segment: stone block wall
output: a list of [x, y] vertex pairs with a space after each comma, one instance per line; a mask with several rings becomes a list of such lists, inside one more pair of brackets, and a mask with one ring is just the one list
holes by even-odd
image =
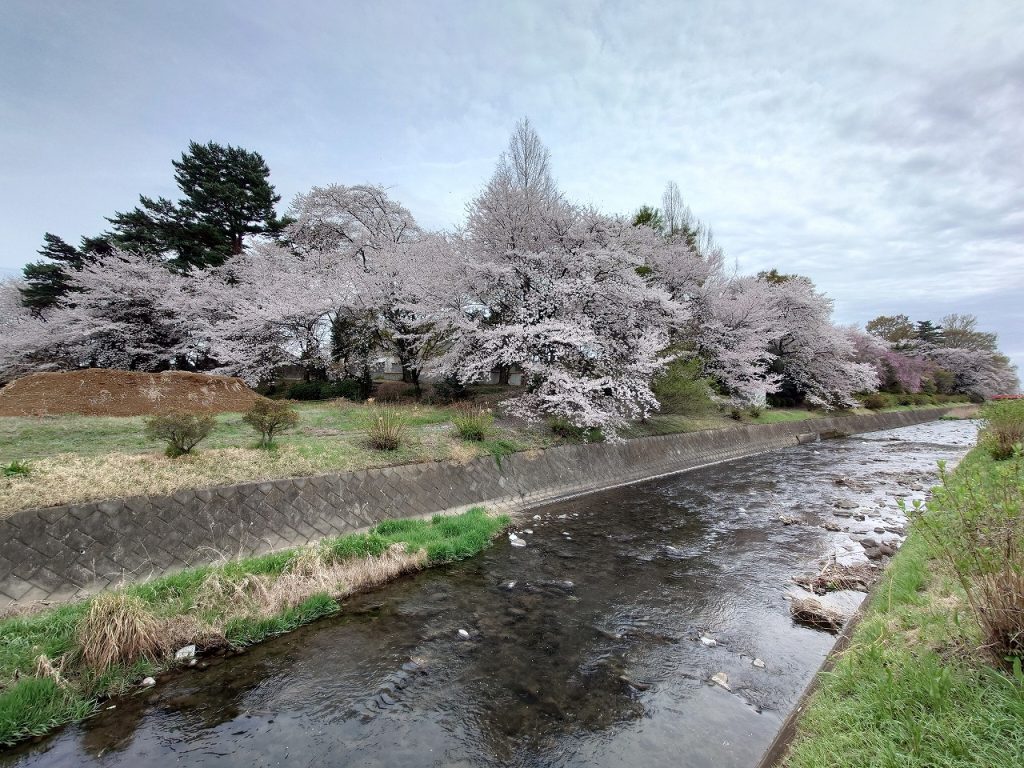
[[195, 565], [265, 553], [363, 529], [385, 519], [461, 511], [480, 504], [493, 511], [512, 513], [548, 502], [785, 447], [819, 438], [906, 426], [939, 418], [947, 409], [927, 409], [751, 426], [599, 444], [563, 446], [505, 457], [500, 465], [490, 456], [463, 463], [427, 463], [182, 491], [169, 496], [142, 496], [24, 511], [0, 521], [0, 608], [37, 601], [65, 602], [124, 582], [148, 579]]

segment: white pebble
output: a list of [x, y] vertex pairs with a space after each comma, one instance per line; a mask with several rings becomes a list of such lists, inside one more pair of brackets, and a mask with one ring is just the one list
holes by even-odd
[[700, 636], [700, 642], [706, 647], [714, 647], [717, 645], [717, 641], [710, 637], [704, 636]]
[[463, 629], [459, 629], [458, 632], [459, 637], [463, 639], [468, 639], [470, 638], [470, 634], [467, 630]]
[[760, 669], [764, 669], [766, 666], [764, 661], [759, 658], [755, 658], [752, 663], [753, 666]]
[[142, 680], [141, 685], [143, 687], [151, 687], [156, 684], [156, 680], [152, 677], [147, 677]]

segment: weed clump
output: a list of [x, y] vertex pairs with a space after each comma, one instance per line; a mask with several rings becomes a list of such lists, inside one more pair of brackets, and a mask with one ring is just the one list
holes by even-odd
[[983, 425], [981, 433], [981, 442], [995, 460], [1005, 460], [1014, 455], [1015, 450], [1019, 450], [1024, 442], [1024, 400], [1014, 400], [988, 404], [983, 411]]
[[488, 409], [465, 409], [459, 411], [452, 420], [456, 432], [462, 440], [483, 442], [493, 430], [494, 417]]
[[145, 429], [148, 437], [168, 443], [165, 452], [168, 457], [174, 458], [189, 454], [198, 444], [209, 436], [215, 425], [214, 416], [179, 413], [170, 413], [147, 418]]
[[401, 411], [396, 408], [385, 406], [374, 406], [368, 429], [368, 443], [371, 448], [382, 451], [394, 451], [401, 447], [406, 437], [407, 422]]
[[999, 663], [1019, 666], [1024, 660], [1024, 457], [1017, 449], [1005, 460], [994, 460], [990, 446], [988, 452], [976, 451], [969, 455], [951, 476], [940, 463], [941, 486], [935, 489], [927, 508], [917, 500], [910, 511], [916, 527], [926, 538], [939, 557], [948, 564], [965, 593], [970, 607], [985, 635], [985, 647]]
[[14, 460], [2, 467], [2, 474], [6, 477], [28, 477], [31, 473], [31, 467], [29, 462], [21, 460]]
[[116, 664], [130, 664], [141, 659], [157, 660], [167, 652], [164, 634], [159, 623], [141, 598], [126, 593], [111, 592], [99, 595], [92, 602], [88, 611], [79, 624], [78, 639], [83, 662], [96, 672], [102, 672]]

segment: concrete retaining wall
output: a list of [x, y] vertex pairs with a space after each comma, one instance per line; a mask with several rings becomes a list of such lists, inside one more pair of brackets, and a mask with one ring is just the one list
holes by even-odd
[[514, 512], [555, 500], [626, 484], [826, 437], [906, 426], [939, 418], [947, 409], [924, 409], [754, 426], [647, 438], [608, 444], [574, 445], [512, 455], [498, 464], [488, 456], [464, 464], [430, 463], [176, 492], [170, 496], [142, 496], [20, 512], [0, 522], [0, 609], [16, 603], [69, 600], [127, 581], [145, 579], [224, 558], [249, 556], [363, 529], [385, 519], [463, 510], [479, 504], [500, 512]]

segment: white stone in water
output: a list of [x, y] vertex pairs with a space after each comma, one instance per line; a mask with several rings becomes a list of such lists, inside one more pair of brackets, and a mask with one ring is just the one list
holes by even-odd
[[571, 535], [568, 533], [570, 532], [564, 531], [563, 530], [562, 535], [567, 536]]
[[764, 669], [766, 666], [764, 661], [759, 658], [755, 658], [752, 663], [753, 666], [760, 669]]
[[514, 588], [517, 584], [517, 582], [515, 581], [508, 581], [504, 586], [505, 588], [510, 590]]
[[150, 687], [155, 686], [156, 680], [152, 677], [145, 677], [141, 682], [141, 687]]
[[467, 630], [463, 629], [459, 629], [458, 634], [461, 639], [468, 639], [470, 638], [470, 634]]
[[534, 515], [533, 518], [535, 520], [542, 520], [541, 515], [537, 514], [539, 515]]
[[531, 529], [525, 529], [524, 532], [526, 534], [531, 535], [533, 534], [533, 530]]
[[511, 546], [516, 547], [524, 547], [527, 545], [525, 540], [517, 538], [510, 541]]
[[718, 672], [710, 678], [711, 682], [720, 686], [726, 690], [731, 691], [728, 681], [728, 675], [724, 672]]
[[557, 519], [566, 519], [568, 516], [565, 514], [561, 514], [557, 516]]
[[717, 641], [711, 637], [705, 636], [700, 636], [700, 642], [706, 647], [714, 647], [717, 645]]
[[175, 654], [175, 660], [185, 660], [194, 658], [196, 654], [196, 647], [193, 643], [177, 650]]

